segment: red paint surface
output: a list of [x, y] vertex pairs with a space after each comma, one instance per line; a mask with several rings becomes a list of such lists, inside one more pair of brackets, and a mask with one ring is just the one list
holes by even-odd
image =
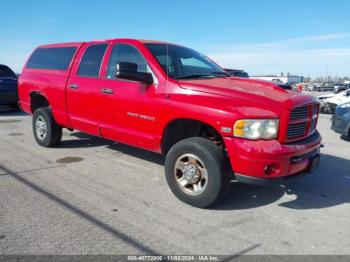
[[[201, 121], [215, 128], [223, 137], [234, 172], [257, 177], [264, 177], [264, 167], [269, 164], [275, 164], [280, 167], [278, 172], [274, 173], [272, 177], [291, 175], [304, 170], [309, 161], [291, 165], [290, 158], [310, 152], [320, 146], [320, 139], [309, 143], [285, 144], [290, 111], [297, 106], [317, 102], [312, 97], [284, 90], [272, 83], [256, 80], [230, 77], [200, 80], [185, 80], [179, 81], [168, 78], [158, 63], [145, 46], [143, 41], [128, 39], [116, 39], [97, 42], [97, 43], [109, 43], [101, 68], [99, 77], [95, 78], [77, 76], [77, 72], [80, 60], [86, 47], [93, 42], [85, 43], [72, 43], [43, 46], [47, 47], [72, 46], [79, 47], [70, 67], [66, 71], [36, 70], [24, 68], [19, 80], [19, 89], [20, 105], [25, 112], [31, 113], [30, 102], [30, 93], [37, 92], [46, 97], [50, 104], [55, 119], [60, 125], [142, 148], [161, 153], [161, 144], [164, 131], [168, 124], [177, 119], [191, 119]], [[118, 43], [127, 43], [137, 48], [147, 61], [158, 80], [158, 85], [147, 86], [137, 82], [122, 80], [111, 80], [106, 78], [106, 70], [112, 47]], [[221, 132], [221, 127], [228, 127], [232, 128], [236, 120], [246, 118], [280, 118], [278, 139], [268, 141], [251, 141], [244, 139], [236, 138], [229, 134]], [[114, 95], [107, 95], [100, 92], [101, 88], [108, 88], [114, 91]], [[77, 84], [81, 87], [78, 90], [67, 88], [71, 84]]]

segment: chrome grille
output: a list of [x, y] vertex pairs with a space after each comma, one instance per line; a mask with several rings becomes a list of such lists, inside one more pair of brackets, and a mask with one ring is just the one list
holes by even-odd
[[308, 116], [308, 107], [304, 106], [305, 107], [300, 107], [296, 108], [291, 112], [290, 119], [298, 119], [307, 118]]
[[307, 123], [305, 121], [304, 123], [296, 124], [292, 124], [288, 126], [288, 127], [287, 135], [288, 139], [298, 138], [296, 137], [304, 136], [306, 132], [307, 127]]
[[298, 107], [292, 110], [290, 114], [289, 123], [286, 136], [287, 140], [292, 140], [304, 138], [313, 133], [316, 128], [317, 123], [317, 119], [319, 111], [319, 104], [317, 103], [310, 104]]

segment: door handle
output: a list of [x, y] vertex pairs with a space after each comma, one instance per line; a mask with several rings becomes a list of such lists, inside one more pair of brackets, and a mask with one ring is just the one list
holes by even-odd
[[99, 91], [101, 91], [101, 93], [108, 94], [112, 94], [115, 92], [111, 89], [107, 88], [103, 88]]
[[71, 84], [69, 87], [72, 89], [77, 89], [80, 87], [76, 84]]

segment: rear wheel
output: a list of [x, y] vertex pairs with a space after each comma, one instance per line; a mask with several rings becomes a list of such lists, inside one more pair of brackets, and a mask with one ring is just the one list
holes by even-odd
[[224, 155], [221, 148], [205, 138], [195, 137], [182, 140], [174, 145], [167, 154], [165, 164], [165, 170], [167, 182], [172, 192], [182, 201], [196, 207], [203, 208], [208, 207], [218, 202], [226, 193], [230, 182], [229, 175], [224, 174]]
[[32, 123], [33, 130], [34, 136], [38, 144], [45, 147], [52, 147], [60, 143], [62, 136], [62, 129], [55, 121], [52, 115], [51, 109], [48, 107], [44, 107], [42, 108], [38, 108], [34, 113]]

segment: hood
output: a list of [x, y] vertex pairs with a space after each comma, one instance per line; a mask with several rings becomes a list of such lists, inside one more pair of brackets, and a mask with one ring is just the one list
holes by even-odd
[[229, 97], [233, 99], [249, 101], [258, 104], [269, 106], [283, 107], [289, 109], [297, 105], [312, 102], [317, 102], [317, 99], [310, 96], [286, 90], [273, 83], [267, 81], [248, 79], [236, 78], [232, 78], [218, 78], [198, 80], [183, 80], [178, 82], [180, 87], [191, 90], [213, 94]]

